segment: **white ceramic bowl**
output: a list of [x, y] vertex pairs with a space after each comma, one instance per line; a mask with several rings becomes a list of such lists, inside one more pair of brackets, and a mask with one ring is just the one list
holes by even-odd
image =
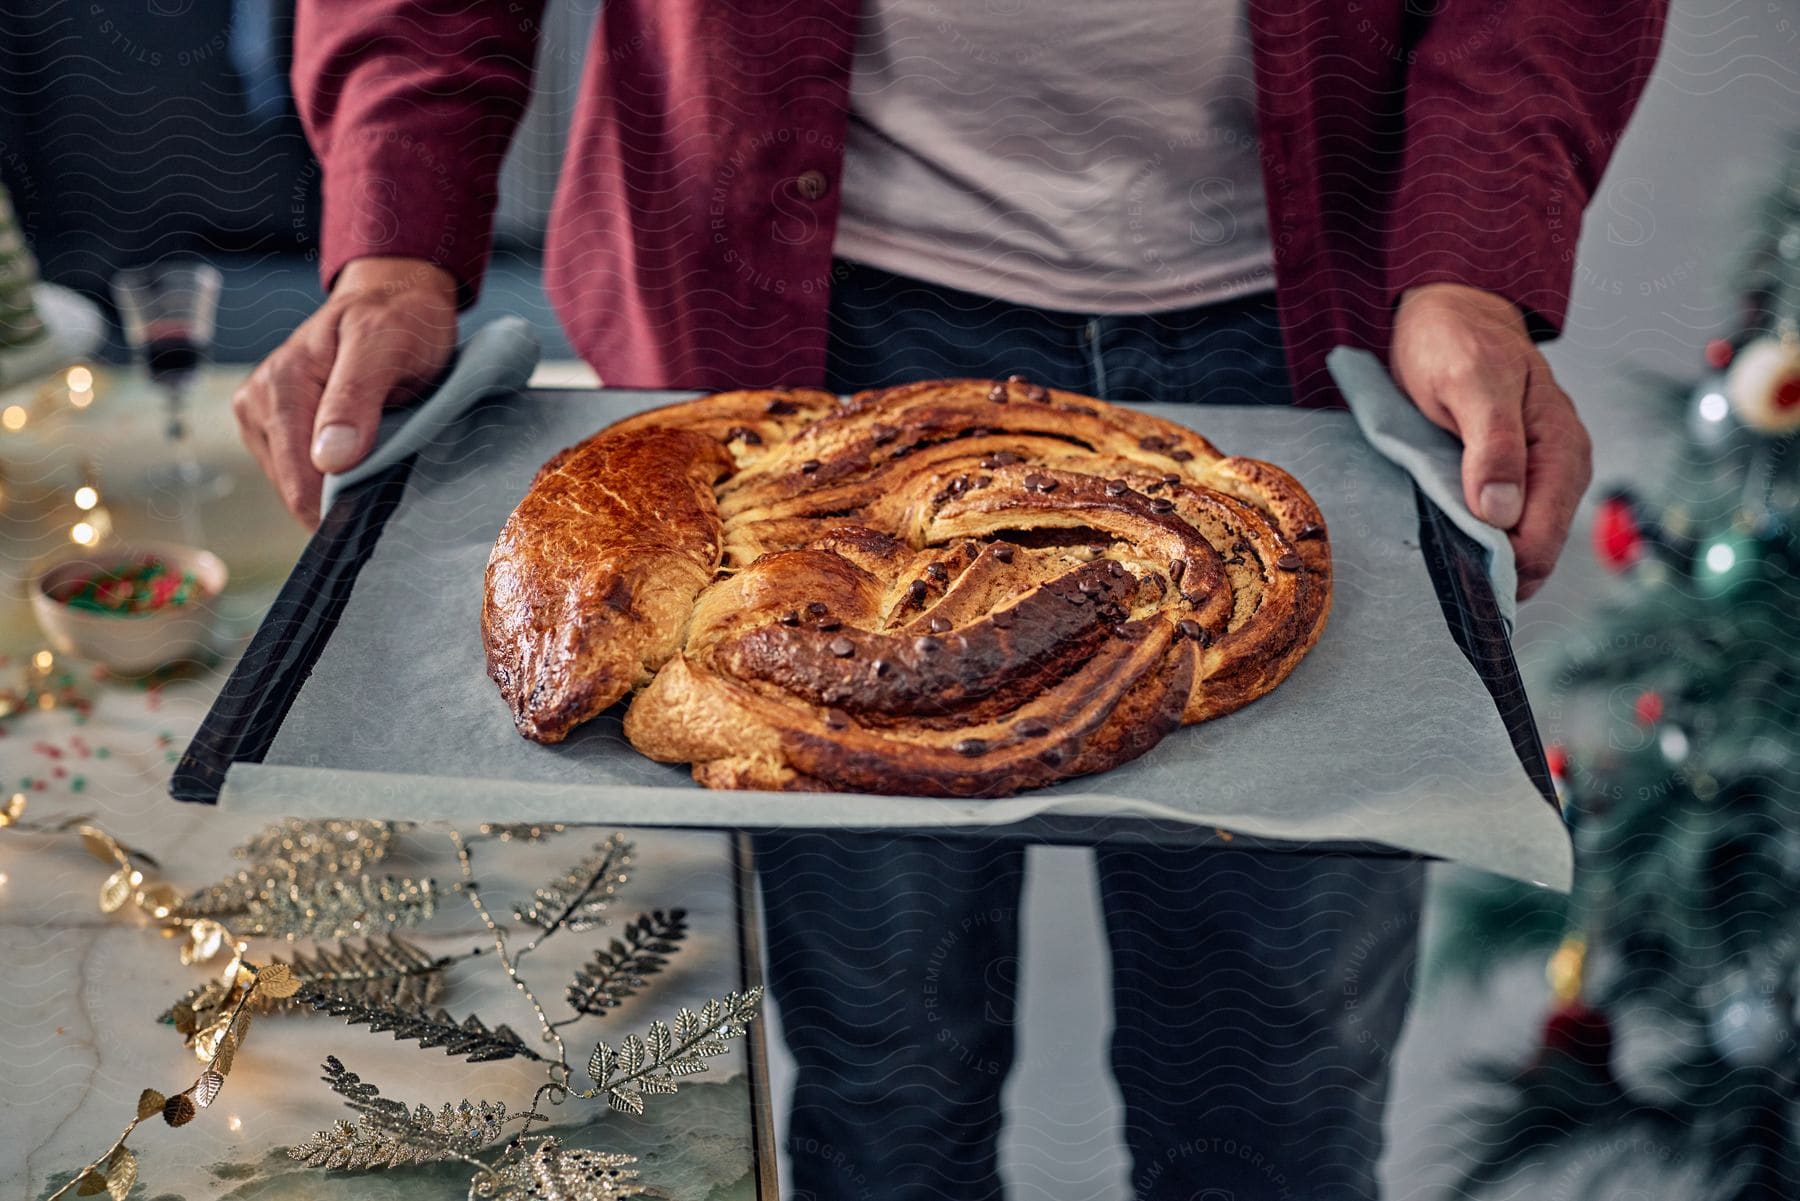
[[[36, 620], [55, 651], [93, 661], [119, 674], [140, 675], [181, 661], [204, 662], [213, 653], [218, 599], [229, 577], [224, 562], [208, 551], [177, 544], [147, 542], [113, 545], [67, 553], [41, 569], [33, 580], [30, 598]], [[194, 574], [202, 594], [179, 606], [136, 615], [96, 613], [70, 607], [58, 597], [68, 585], [85, 576], [140, 561], [150, 556], [180, 571]]]

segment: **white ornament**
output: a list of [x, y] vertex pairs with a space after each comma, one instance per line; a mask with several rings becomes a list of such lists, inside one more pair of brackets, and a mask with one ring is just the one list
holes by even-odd
[[1727, 373], [1725, 390], [1732, 408], [1745, 426], [1766, 434], [1784, 434], [1800, 430], [1800, 338], [1767, 336], [1755, 340], [1737, 353]]

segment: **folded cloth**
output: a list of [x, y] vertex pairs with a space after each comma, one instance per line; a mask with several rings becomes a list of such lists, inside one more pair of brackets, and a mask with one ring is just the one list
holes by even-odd
[[1366, 440], [1385, 457], [1406, 471], [1423, 492], [1462, 530], [1482, 547], [1501, 616], [1511, 632], [1516, 616], [1517, 569], [1507, 533], [1479, 519], [1465, 502], [1461, 479], [1462, 445], [1451, 435], [1431, 422], [1402, 392], [1376, 356], [1367, 351], [1338, 346], [1327, 357], [1327, 366]]
[[388, 410], [382, 418], [377, 444], [368, 456], [342, 473], [327, 475], [323, 481], [321, 512], [329, 510], [337, 497], [352, 486], [375, 475], [417, 451], [455, 424], [472, 405], [487, 396], [515, 392], [524, 388], [538, 362], [541, 344], [524, 319], [508, 315], [485, 324], [458, 352], [454, 364], [430, 397], [415, 408]]

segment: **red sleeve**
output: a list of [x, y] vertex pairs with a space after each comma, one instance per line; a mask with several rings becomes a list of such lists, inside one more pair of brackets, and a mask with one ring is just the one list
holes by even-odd
[[1668, 0], [1441, 0], [1411, 49], [1404, 98], [1404, 151], [1388, 257], [1390, 303], [1409, 287], [1438, 282], [1467, 284], [1505, 296], [1523, 309], [1536, 336], [1559, 334], [1566, 314], [1581, 218], [1655, 62]]
[[307, 136], [324, 170], [321, 274], [327, 289], [347, 261], [372, 254], [425, 258], [456, 277], [462, 304], [473, 302], [489, 255], [500, 165], [530, 93], [533, 53], [543, 0], [298, 0], [295, 25], [294, 92]]

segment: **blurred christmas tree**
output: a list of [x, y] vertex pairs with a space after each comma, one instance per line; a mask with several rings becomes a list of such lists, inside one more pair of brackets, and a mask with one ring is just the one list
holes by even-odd
[[[1670, 398], [1688, 426], [1677, 468], [1652, 497], [1622, 488], [1603, 497], [1594, 526], [1594, 553], [1623, 579], [1622, 594], [1569, 649], [1555, 682], [1566, 742], [1550, 754], [1576, 844], [1577, 882], [1566, 902], [1490, 880], [1467, 880], [1447, 902], [1439, 946], [1473, 948], [1561, 938], [1547, 964], [1554, 1004], [1530, 1062], [1486, 1070], [1497, 1090], [1469, 1127], [1478, 1153], [1460, 1195], [1507, 1195], [1523, 1176], [1581, 1169], [1580, 1197], [1669, 1196], [1700, 1201], [1790, 1201], [1800, 1193], [1800, 444], [1800, 138], [1754, 220], [1755, 232], [1731, 279], [1742, 305], [1739, 331], [1707, 346], [1704, 378]], [[1646, 1191], [1643, 1159], [1661, 1183]]]
[[0, 350], [29, 345], [44, 338], [47, 332], [35, 307], [33, 289], [37, 282], [37, 267], [21, 230], [5, 187], [0, 185]]

